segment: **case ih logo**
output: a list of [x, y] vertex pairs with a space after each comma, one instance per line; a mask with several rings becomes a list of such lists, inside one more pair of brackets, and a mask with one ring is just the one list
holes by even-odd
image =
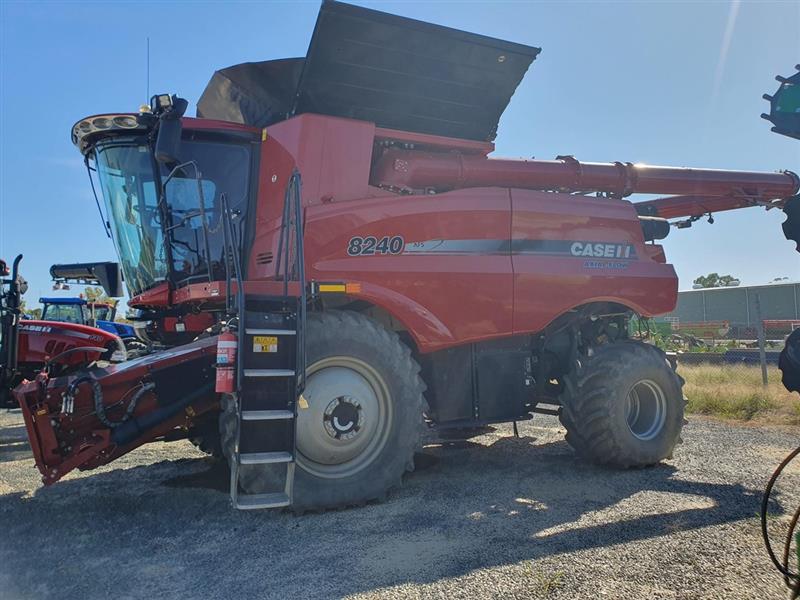
[[52, 331], [52, 327], [47, 326], [35, 325], [21, 325], [20, 330], [28, 332], [32, 332], [49, 333]]
[[570, 252], [573, 256], [597, 258], [628, 259], [636, 259], [635, 248], [630, 244], [618, 244], [587, 242], [576, 241], [571, 244], [570, 248]]

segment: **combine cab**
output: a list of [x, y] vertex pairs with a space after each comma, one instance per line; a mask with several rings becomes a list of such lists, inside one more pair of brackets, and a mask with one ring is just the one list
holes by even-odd
[[[183, 116], [189, 103], [176, 96], [155, 95], [147, 112], [96, 115], [79, 120], [72, 130], [73, 143], [96, 170], [99, 190], [131, 299], [150, 338], [169, 348], [119, 366], [21, 385], [16, 391], [45, 484], [53, 483], [73, 468], [93, 468], [151, 440], [173, 439], [186, 431], [204, 447], [221, 451], [231, 464], [231, 499], [239, 509], [290, 506], [299, 511], [345, 506], [382, 498], [412, 466], [422, 427], [458, 429], [529, 419], [536, 413], [559, 415], [574, 449], [587, 460], [622, 468], [651, 465], [671, 456], [680, 439], [684, 405], [681, 380], [659, 349], [628, 338], [630, 319], [668, 313], [676, 305], [678, 281], [658, 240], [713, 212], [756, 206], [781, 209], [797, 202], [799, 178], [791, 172], [764, 173], [585, 162], [564, 155], [548, 161], [491, 158], [498, 120], [539, 49], [334, 2], [324, 2], [306, 57], [239, 65], [217, 71], [200, 99], [196, 119]], [[636, 193], [661, 195], [643, 202], [631, 202]]]

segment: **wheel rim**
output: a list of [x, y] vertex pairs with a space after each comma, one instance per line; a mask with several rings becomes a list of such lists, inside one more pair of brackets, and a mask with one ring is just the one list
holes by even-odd
[[626, 419], [629, 430], [637, 439], [645, 441], [651, 440], [658, 436], [663, 429], [666, 419], [666, 396], [661, 387], [652, 380], [641, 380], [632, 387], [626, 398]]
[[304, 470], [318, 477], [331, 478], [343, 478], [351, 476], [371, 464], [385, 446], [394, 416], [388, 387], [382, 377], [367, 363], [352, 357], [338, 356], [324, 359], [315, 363], [307, 369], [307, 379], [303, 398], [309, 407], [298, 409], [297, 428], [297, 464]]

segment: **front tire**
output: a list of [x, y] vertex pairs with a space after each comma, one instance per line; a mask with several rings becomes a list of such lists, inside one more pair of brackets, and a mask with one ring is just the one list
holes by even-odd
[[635, 341], [625, 341], [598, 347], [590, 358], [584, 358], [566, 378], [562, 402], [561, 423], [567, 430], [567, 441], [581, 457], [594, 463], [623, 468], [650, 466], [671, 457], [675, 446], [680, 442], [680, 435], [683, 424], [685, 400], [682, 391], [683, 381], [670, 366], [664, 353], [654, 346]]
[[[419, 445], [423, 422], [424, 385], [419, 376], [420, 368], [398, 336], [362, 314], [342, 310], [308, 314], [306, 331], [307, 367], [306, 388], [298, 410], [296, 442], [296, 463], [292, 509], [298, 512], [344, 507], [384, 498], [389, 490], [400, 485], [403, 474], [413, 469], [413, 456]], [[260, 465], [239, 467], [240, 483], [246, 493], [275, 491], [284, 471], [282, 466]], [[224, 453], [231, 460], [236, 417], [232, 402], [226, 402], [220, 422]]]

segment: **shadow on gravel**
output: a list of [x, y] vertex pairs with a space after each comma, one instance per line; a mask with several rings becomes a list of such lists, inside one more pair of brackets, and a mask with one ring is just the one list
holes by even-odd
[[30, 446], [27, 440], [27, 433], [24, 425], [19, 426], [5, 427], [0, 430], [0, 463], [22, 460], [30, 457]]
[[182, 488], [196, 488], [213, 490], [228, 493], [230, 486], [230, 471], [227, 464], [222, 461], [208, 461], [212, 463], [209, 468], [199, 472], [182, 475], [178, 475], [162, 482], [161, 485], [169, 487]]
[[[5, 590], [12, 596], [45, 596], [100, 598], [110, 595], [140, 598], [163, 593], [165, 577], [169, 582], [167, 596], [221, 598], [237, 594], [246, 597], [337, 597], [409, 582], [426, 583], [466, 574], [476, 569], [511, 564], [593, 548], [608, 547], [751, 518], [758, 510], [759, 492], [739, 485], [688, 480], [672, 465], [622, 472], [593, 467], [576, 460], [564, 442], [533, 445], [532, 438], [506, 438], [487, 446], [471, 443], [439, 443], [426, 446], [426, 467], [409, 476], [403, 489], [393, 492], [385, 504], [297, 517], [284, 513], [235, 512], [228, 507], [226, 468], [207, 459], [188, 459], [120, 469], [65, 481], [27, 497], [17, 493], [0, 495], [0, 520], [4, 529], [0, 549], [0, 572], [10, 573], [15, 589]], [[64, 558], [57, 569], [35, 569], [43, 553]]]

